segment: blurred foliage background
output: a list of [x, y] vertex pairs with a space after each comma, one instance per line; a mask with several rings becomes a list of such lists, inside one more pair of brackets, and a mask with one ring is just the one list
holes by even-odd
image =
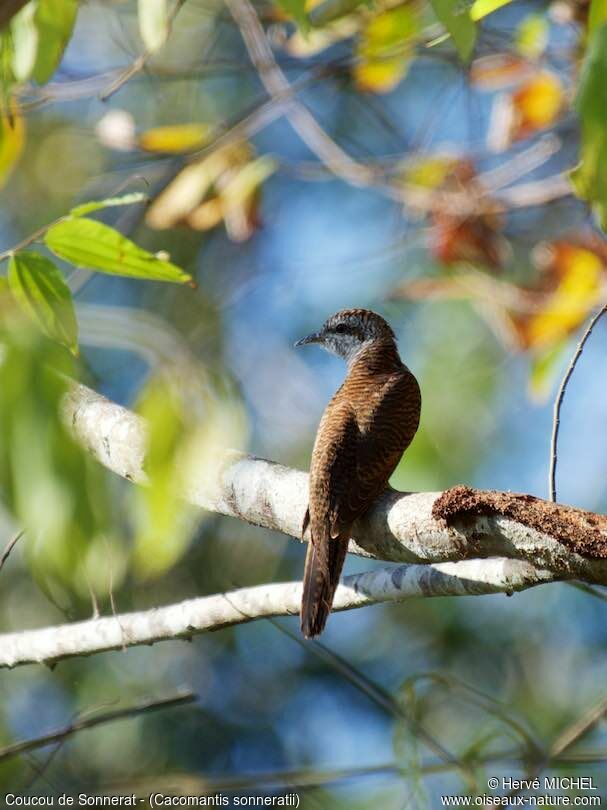
[[[607, 2], [398, 0], [254, 3], [247, 0], [34, 1], [5, 3], [1, 45], [0, 264], [0, 528], [5, 539], [26, 531], [0, 570], [0, 619], [4, 633], [90, 616], [91, 595], [103, 613], [148, 608], [250, 584], [301, 578], [304, 551], [298, 543], [233, 520], [183, 509], [174, 473], [232, 446], [305, 469], [320, 413], [344, 374], [338, 361], [291, 346], [339, 307], [368, 306], [386, 315], [398, 335], [402, 356], [420, 380], [424, 399], [421, 429], [391, 482], [401, 489], [439, 489], [458, 483], [546, 495], [552, 396], [581, 326], [606, 296], [607, 250], [602, 232], [607, 201]], [[0, 758], [1, 789], [55, 795], [64, 792], [288, 793], [298, 789], [304, 807], [438, 807], [441, 793], [484, 793], [488, 776], [535, 774], [539, 756], [551, 774], [592, 777], [605, 793], [607, 636], [604, 599], [554, 583], [519, 595], [413, 601], [334, 615], [320, 646], [298, 641], [296, 620], [262, 621], [180, 642], [0, 673], [0, 744], [39, 736], [78, 717], [191, 688], [199, 695], [195, 704], [121, 719], [19, 757]], [[605, 326], [599, 326], [578, 367], [563, 410], [558, 479], [559, 501], [607, 512], [607, 420]], [[71, 441], [56, 416], [66, 384], [57, 369], [138, 410], [151, 421], [150, 491], [139, 490], [101, 470]], [[346, 572], [362, 571], [370, 562], [350, 558]], [[587, 727], [567, 735], [590, 710]]]

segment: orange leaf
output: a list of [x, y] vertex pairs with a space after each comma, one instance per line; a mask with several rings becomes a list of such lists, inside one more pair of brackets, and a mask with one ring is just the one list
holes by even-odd
[[516, 324], [522, 345], [526, 348], [545, 348], [557, 344], [578, 328], [603, 296], [607, 275], [603, 257], [588, 247], [572, 242], [559, 241], [540, 246], [535, 252], [536, 263], [541, 267], [543, 278], [543, 295], [539, 297], [536, 311], [516, 319]]
[[564, 89], [558, 77], [551, 73], [543, 71], [516, 91], [512, 97], [516, 117], [513, 135], [513, 141], [526, 137], [536, 131], [551, 126], [560, 115], [565, 103], [565, 96]]
[[197, 123], [190, 123], [177, 125], [162, 126], [147, 130], [138, 137], [137, 141], [140, 148], [147, 151], [170, 154], [178, 154], [200, 148], [207, 142], [211, 129], [209, 125]]

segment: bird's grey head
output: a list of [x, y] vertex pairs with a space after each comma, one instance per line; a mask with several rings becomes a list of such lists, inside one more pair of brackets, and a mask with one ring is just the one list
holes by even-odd
[[362, 349], [377, 341], [395, 343], [394, 333], [388, 323], [379, 315], [369, 310], [361, 309], [347, 309], [340, 311], [329, 317], [320, 330], [298, 341], [295, 346], [316, 343], [321, 345], [328, 351], [346, 360], [349, 365]]

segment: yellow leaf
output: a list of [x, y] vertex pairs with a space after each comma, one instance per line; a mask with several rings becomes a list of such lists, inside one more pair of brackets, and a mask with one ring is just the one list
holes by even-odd
[[513, 95], [514, 106], [520, 119], [520, 127], [526, 131], [543, 129], [551, 125], [559, 115], [564, 103], [564, 89], [557, 76], [544, 70], [528, 82]]
[[518, 52], [528, 59], [538, 59], [545, 50], [548, 43], [549, 33], [549, 25], [546, 16], [541, 14], [533, 13], [526, 16], [518, 27], [516, 35], [516, 45]]
[[187, 224], [195, 230], [204, 231], [209, 230], [220, 224], [223, 218], [224, 214], [222, 202], [220, 198], [214, 198], [199, 204], [187, 217]]
[[261, 185], [275, 170], [275, 163], [268, 155], [252, 161], [253, 151], [248, 143], [241, 143], [221, 149], [202, 159], [185, 167], [153, 203], [147, 213], [146, 222], [151, 228], [160, 229], [184, 223], [196, 230], [208, 230], [217, 225], [223, 220], [231, 238], [240, 241], [250, 236], [256, 224], [255, 210], [258, 191]]
[[22, 152], [25, 139], [25, 123], [15, 102], [11, 100], [8, 111], [5, 107], [0, 107], [0, 187], [4, 185], [8, 179]]
[[359, 62], [354, 69], [354, 76], [358, 87], [362, 90], [380, 93], [388, 92], [395, 88], [406, 74], [414, 54], [414, 40], [419, 31], [419, 21], [417, 10], [411, 6], [402, 6], [382, 13], [372, 18], [363, 30], [358, 47]]
[[137, 142], [140, 148], [146, 151], [173, 154], [178, 154], [191, 151], [202, 147], [208, 140], [211, 130], [209, 125], [197, 123], [163, 126], [150, 129], [140, 135]]
[[457, 158], [445, 156], [432, 156], [417, 161], [405, 167], [403, 178], [406, 184], [420, 186], [427, 189], [439, 188], [443, 183], [459, 162]]
[[500, 8], [508, 4], [512, 0], [476, 0], [472, 4], [469, 11], [469, 15], [472, 20], [476, 22], [494, 12]]
[[359, 89], [378, 93], [387, 93], [394, 89], [404, 77], [408, 68], [408, 59], [396, 58], [392, 59], [371, 60], [356, 67], [355, 72], [356, 83]]
[[218, 184], [225, 172], [249, 159], [252, 152], [250, 146], [244, 142], [219, 149], [202, 159], [186, 166], [177, 176], [160, 194], [149, 208], [146, 217], [146, 224], [155, 229], [169, 228], [185, 220], [189, 213], [202, 202], [211, 192], [213, 186]]
[[271, 176], [276, 170], [277, 164], [272, 158], [266, 155], [248, 163], [235, 174], [221, 191], [221, 196], [228, 207], [243, 204], [251, 197], [267, 178]]
[[531, 318], [526, 325], [526, 339], [529, 346], [548, 346], [560, 341], [578, 327], [601, 298], [605, 273], [603, 262], [597, 254], [579, 246], [562, 244], [555, 249], [559, 251], [558, 261], [563, 270], [563, 274], [556, 288], [546, 303], [545, 307]]

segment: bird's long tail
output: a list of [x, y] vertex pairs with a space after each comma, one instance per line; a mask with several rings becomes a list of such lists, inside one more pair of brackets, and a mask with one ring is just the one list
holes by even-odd
[[328, 540], [328, 555], [323, 561], [313, 542], [309, 542], [306, 558], [303, 583], [303, 590], [300, 616], [302, 633], [307, 638], [318, 636], [323, 630], [330, 612], [346, 554], [348, 543], [340, 538]]

